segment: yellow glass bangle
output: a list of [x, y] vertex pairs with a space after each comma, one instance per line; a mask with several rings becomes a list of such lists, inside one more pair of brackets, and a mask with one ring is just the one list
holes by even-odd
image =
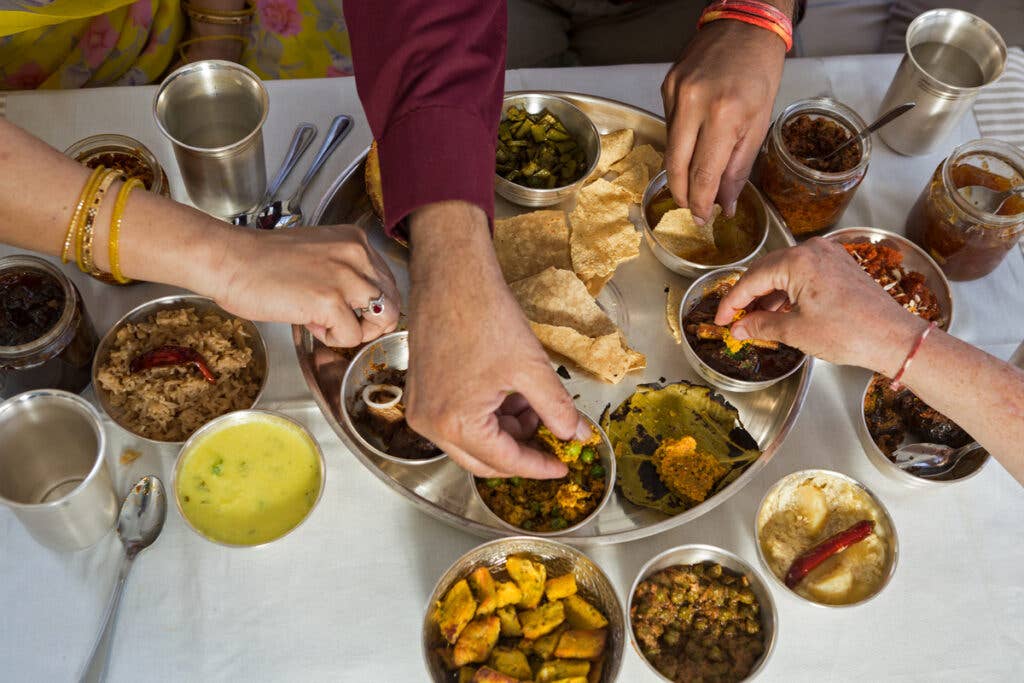
[[100, 181], [88, 205], [82, 225], [79, 231], [79, 237], [77, 241], [76, 260], [78, 266], [81, 271], [93, 276], [99, 276], [103, 273], [95, 268], [92, 256], [93, 238], [93, 227], [101, 205], [106, 192], [115, 181], [125, 176], [121, 171], [114, 169], [109, 169]]
[[129, 195], [135, 188], [144, 186], [142, 181], [137, 178], [130, 178], [121, 187], [116, 198], [112, 217], [108, 245], [108, 250], [110, 265], [110, 271], [115, 281], [121, 284], [128, 284], [132, 281], [125, 277], [120, 270], [119, 255], [119, 236], [123, 215]]
[[64, 241], [61, 257], [62, 263], [66, 263], [70, 260], [72, 247], [78, 232], [78, 227], [84, 214], [89, 199], [92, 195], [99, 180], [99, 178], [106, 169], [102, 166], [98, 166], [91, 174], [84, 185], [72, 216]]

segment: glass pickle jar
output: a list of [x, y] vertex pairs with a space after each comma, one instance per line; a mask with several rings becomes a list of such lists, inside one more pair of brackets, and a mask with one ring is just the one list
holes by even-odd
[[[871, 149], [871, 138], [856, 143], [826, 170], [819, 170], [808, 165], [803, 157], [790, 148], [790, 144], [807, 140], [786, 140], [787, 125], [806, 115], [810, 122], [826, 121], [841, 127], [850, 137], [866, 125], [862, 118], [850, 108], [830, 98], [819, 97], [797, 101], [785, 108], [770, 128], [753, 169], [753, 181], [770, 199], [785, 221], [794, 236], [806, 236], [835, 226], [867, 172]], [[842, 140], [827, 141], [823, 149], [809, 156], [825, 155]], [[823, 131], [834, 136], [837, 127], [825, 124], [829, 130]]]
[[118, 134], [98, 134], [79, 140], [64, 151], [65, 155], [91, 168], [102, 165], [108, 168], [117, 168], [125, 172], [128, 177], [138, 177], [143, 183], [146, 190], [170, 198], [170, 188], [166, 173], [153, 153], [142, 143], [130, 137]]
[[933, 257], [951, 280], [973, 280], [988, 274], [998, 266], [1024, 233], [1024, 198], [1013, 196], [1004, 203], [998, 214], [984, 212], [974, 206], [963, 188], [980, 185], [996, 191], [1004, 191], [1024, 183], [1024, 151], [1003, 141], [983, 138], [960, 145], [938, 166], [908, 216], [906, 226], [906, 234]]
[[[92, 361], [97, 344], [96, 333], [77, 289], [70, 279], [49, 262], [33, 256], [16, 255], [0, 258], [0, 325], [12, 327], [0, 331], [0, 399], [5, 399], [25, 391], [44, 388], [59, 389], [77, 393], [86, 388], [90, 382]], [[1, 345], [9, 339], [17, 339], [20, 328], [33, 325], [42, 328], [34, 339], [18, 339], [18, 345]], [[41, 310], [48, 307], [54, 311], [55, 320], [47, 329], [40, 326]], [[58, 290], [62, 296], [62, 302], [46, 298]]]

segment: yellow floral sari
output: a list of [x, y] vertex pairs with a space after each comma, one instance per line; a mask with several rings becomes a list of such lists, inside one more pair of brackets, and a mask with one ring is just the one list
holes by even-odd
[[[20, 0], [0, 4], [0, 8], [16, 4], [20, 10], [0, 9], [0, 90], [146, 84], [157, 81], [178, 58], [177, 49], [184, 35], [187, 22], [178, 0]], [[347, 31], [339, 0], [254, 0], [255, 11], [241, 62], [264, 78], [290, 78], [344, 76], [352, 73]]]

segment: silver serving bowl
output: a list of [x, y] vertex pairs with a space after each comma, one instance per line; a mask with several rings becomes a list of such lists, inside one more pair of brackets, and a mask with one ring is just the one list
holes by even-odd
[[763, 670], [774, 649], [778, 628], [778, 614], [770, 591], [761, 576], [745, 561], [733, 553], [714, 546], [701, 544], [686, 544], [666, 550], [648, 561], [640, 570], [631, 587], [625, 619], [630, 622], [630, 641], [635, 651], [659, 680], [673, 682], [658, 671], [644, 655], [632, 627], [633, 601], [640, 583], [655, 573], [673, 566], [714, 562], [729, 570], [746, 576], [749, 580], [751, 589], [758, 600], [762, 631], [764, 635], [764, 652], [745, 680], [752, 680]]
[[[322, 498], [326, 480], [326, 465], [322, 450], [316, 440], [307, 428], [295, 420], [279, 412], [263, 410], [243, 410], [225, 414], [209, 422], [192, 434], [180, 449], [173, 468], [172, 477], [172, 487], [176, 507], [180, 516], [191, 530], [208, 541], [222, 546], [234, 548], [254, 548], [263, 547], [290, 535], [310, 517]], [[263, 543], [251, 545], [227, 543], [207, 535], [195, 527], [190, 519], [184, 514], [178, 494], [178, 481], [181, 468], [185, 460], [195, 446], [201, 439], [226, 427], [268, 419], [290, 423], [306, 435], [315, 449], [319, 463], [320, 485], [316, 498], [304, 517], [297, 524], [280, 536]]]
[[707, 265], [684, 259], [662, 246], [654, 232], [655, 226], [648, 224], [647, 211], [655, 196], [667, 186], [667, 171], [662, 171], [650, 181], [644, 193], [641, 205], [640, 220], [646, 242], [658, 260], [667, 268], [683, 276], [695, 278], [720, 268], [741, 266], [750, 262], [763, 248], [767, 239], [769, 230], [768, 213], [763, 197], [753, 184], [747, 181], [737, 201], [754, 217], [759, 235], [755, 248], [746, 256], [734, 262], [716, 265]]
[[714, 369], [698, 356], [683, 329], [683, 319], [702, 298], [719, 283], [723, 281], [736, 281], [747, 269], [742, 267], [730, 267], [712, 271], [695, 280], [687, 290], [682, 300], [678, 314], [683, 343], [682, 344], [683, 353], [693, 369], [703, 378], [713, 385], [723, 390], [737, 392], [751, 392], [763, 390], [789, 377], [800, 370], [807, 361], [807, 355], [789, 371], [775, 378], [757, 381], [750, 381], [733, 378]]
[[[100, 366], [108, 359], [118, 331], [128, 324], [142, 323], [152, 318], [160, 311], [185, 307], [193, 307], [200, 316], [206, 313], [214, 313], [225, 318], [237, 318], [220, 307], [210, 298], [197, 295], [186, 294], [165, 296], [143, 304], [133, 309], [114, 324], [101, 340], [94, 357], [92, 368], [92, 383], [98, 402], [104, 413], [121, 428], [139, 438], [154, 444], [173, 443], [180, 444], [184, 441], [166, 441], [147, 437], [126, 424], [123, 420], [123, 411], [112, 405], [109, 392], [102, 388], [97, 379]], [[258, 392], [249, 408], [257, 405], [265, 389], [268, 377], [268, 354], [265, 342], [256, 324], [251, 321], [239, 318], [242, 323], [243, 328], [249, 339], [253, 353], [252, 361], [262, 378]]]
[[502, 107], [502, 120], [509, 107], [516, 106], [531, 114], [536, 114], [545, 108], [558, 118], [573, 136], [586, 153], [589, 163], [579, 180], [571, 184], [547, 189], [536, 189], [520, 185], [495, 174], [495, 188], [498, 194], [516, 204], [528, 207], [541, 207], [553, 205], [572, 197], [596, 168], [601, 152], [600, 136], [596, 127], [589, 117], [576, 106], [565, 99], [546, 93], [515, 92], [506, 94]]
[[572, 572], [575, 577], [580, 595], [600, 610], [609, 621], [605, 665], [600, 683], [612, 683], [617, 679], [622, 661], [625, 636], [625, 625], [622, 606], [611, 581], [597, 564], [579, 550], [554, 540], [522, 536], [494, 540], [476, 547], [458, 559], [439, 579], [427, 603], [422, 629], [422, 651], [427, 670], [434, 683], [448, 683], [451, 679], [435, 650], [447, 644], [431, 617], [434, 607], [457, 581], [466, 577], [479, 566], [485, 566], [507, 581], [504, 565], [508, 555], [525, 555], [545, 565], [548, 576], [556, 576]]
[[925, 278], [925, 283], [936, 296], [943, 314], [937, 322], [938, 326], [944, 330], [949, 330], [953, 323], [954, 307], [952, 290], [949, 281], [936, 262], [919, 246], [904, 236], [883, 229], [867, 227], [851, 227], [838, 229], [828, 233], [823, 237], [842, 244], [868, 241], [875, 244], [880, 244], [898, 250], [903, 256], [903, 265], [907, 270], [920, 272]]
[[[889, 478], [902, 484], [915, 488], [923, 488], [938, 489], [970, 479], [977, 475], [989, 461], [990, 457], [986, 450], [965, 458], [950, 472], [935, 478], [925, 478], [917, 476], [900, 468], [882, 452], [871, 436], [867, 425], [864, 406], [874, 376], [869, 380], [861, 397], [857, 423], [859, 436], [868, 458], [878, 470]], [[911, 440], [905, 440], [902, 445], [914, 442]]]
[[420, 465], [438, 462], [447, 457], [444, 453], [430, 458], [416, 459], [404, 458], [388, 454], [384, 449], [385, 445], [382, 439], [377, 435], [361, 429], [356, 423], [352, 414], [361, 399], [360, 395], [364, 387], [372, 382], [374, 375], [384, 368], [407, 370], [409, 361], [408, 331], [398, 331], [383, 336], [363, 347], [355, 356], [349, 364], [342, 379], [340, 398], [341, 416], [344, 424], [351, 434], [355, 435], [361, 445], [377, 456], [388, 461], [408, 465]]
[[584, 418], [600, 436], [600, 442], [596, 447], [599, 459], [605, 470], [605, 491], [596, 508], [588, 515], [575, 524], [560, 530], [544, 532], [523, 529], [504, 520], [486, 504], [476, 485], [476, 477], [469, 472], [470, 482], [474, 494], [482, 508], [486, 510], [490, 518], [498, 525], [516, 534], [526, 533], [539, 537], [555, 537], [569, 534], [585, 526], [596, 518], [611, 498], [616, 482], [616, 460], [613, 449], [607, 436], [597, 421], [585, 414], [581, 413]]
[[[879, 595], [891, 581], [898, 562], [899, 544], [896, 529], [890, 513], [878, 497], [862, 483], [844, 474], [834, 471], [818, 469], [808, 469], [795, 472], [785, 476], [772, 485], [760, 502], [754, 521], [755, 543], [760, 561], [763, 567], [781, 589], [810, 604], [827, 608], [847, 608], [865, 604]], [[767, 513], [766, 506], [779, 492], [782, 488], [809, 477], [825, 477], [839, 479], [859, 488], [871, 499], [881, 512], [889, 541], [889, 565], [887, 574], [874, 593], [857, 602], [845, 604], [831, 604], [818, 602], [805, 597], [786, 586], [784, 580], [773, 572], [764, 553], [760, 538], [761, 528], [767, 520], [763, 520], [762, 516]]]

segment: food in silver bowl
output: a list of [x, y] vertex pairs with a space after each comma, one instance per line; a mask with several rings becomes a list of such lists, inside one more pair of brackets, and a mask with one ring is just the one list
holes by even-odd
[[551, 206], [571, 197], [596, 168], [601, 152], [600, 136], [592, 121], [576, 106], [563, 98], [543, 93], [510, 93], [504, 99], [497, 147], [495, 184], [497, 193], [515, 204], [532, 207]]
[[722, 549], [706, 545], [692, 544], [670, 549], [653, 558], [639, 572], [630, 593], [629, 610], [631, 642], [657, 676], [671, 683], [682, 683], [696, 680], [723, 683], [749, 680], [762, 670], [774, 647], [778, 616], [769, 591], [759, 575], [742, 559]]
[[[744, 272], [745, 268], [729, 268], [714, 271], [696, 280], [685, 294], [679, 311], [684, 353], [694, 370], [711, 383], [725, 390], [746, 392], [761, 390], [794, 374], [806, 361], [806, 353], [776, 341], [755, 339], [737, 340], [732, 336], [730, 327], [714, 324], [719, 305]], [[746, 315], [745, 309], [734, 316], [734, 321]]]
[[341, 393], [342, 416], [345, 423], [359, 440], [376, 455], [387, 460], [409, 464], [432, 463], [446, 457], [442, 450], [426, 438], [411, 429], [405, 419], [405, 382], [408, 365], [408, 331], [399, 331], [384, 336], [365, 346], [353, 357], [342, 380]]
[[528, 537], [514, 537], [485, 543], [463, 556], [441, 577], [429, 601], [423, 627], [423, 652], [432, 680], [438, 683], [512, 683], [519, 680], [553, 681], [564, 680], [610, 683], [616, 679], [621, 663], [624, 635], [623, 609], [607, 577], [589, 558], [571, 547], [550, 540]]
[[896, 465], [893, 454], [896, 449], [911, 443], [934, 443], [957, 448], [971, 443], [974, 439], [952, 420], [930, 407], [905, 387], [896, 391], [891, 388], [891, 380], [876, 373], [869, 382], [863, 394], [860, 427], [862, 441], [871, 461], [884, 474], [902, 483], [917, 487], [939, 486], [966, 480], [976, 475], [989, 460], [989, 453], [982, 448], [964, 457], [948, 472], [932, 477], [921, 477]]
[[538, 429], [530, 444], [539, 451], [552, 454], [567, 465], [568, 473], [560, 479], [535, 480], [518, 477], [506, 478], [484, 478], [472, 477], [476, 493], [501, 526], [518, 533], [524, 531], [541, 536], [550, 536], [568, 534], [582, 527], [596, 518], [611, 496], [616, 480], [616, 464], [611, 445], [603, 431], [591, 418], [584, 416], [592, 430], [591, 437], [585, 441], [559, 439], [543, 425]]
[[860, 604], [874, 597], [886, 586], [895, 570], [898, 544], [892, 519], [880, 501], [860, 483], [845, 475], [825, 470], [805, 470], [788, 475], [775, 484], [764, 497], [758, 511], [755, 524], [759, 555], [765, 566], [780, 584], [800, 597], [816, 604], [836, 607]]
[[137, 307], [114, 325], [101, 341], [93, 364], [93, 382], [101, 407], [119, 425], [136, 435], [157, 442], [181, 442], [207, 422], [228, 412], [253, 408], [265, 384], [267, 375], [267, 354], [262, 338], [254, 323], [230, 315], [208, 298], [197, 296], [169, 296]]
[[704, 225], [697, 226], [689, 209], [680, 209], [669, 191], [666, 171], [662, 171], [651, 180], [643, 195], [641, 206], [641, 222], [647, 243], [660, 262], [672, 271], [688, 277], [697, 277], [717, 268], [747, 264], [759, 253], [767, 240], [769, 228], [767, 211], [763, 198], [753, 185], [747, 181], [739, 195], [734, 216], [728, 217], [721, 213], [721, 207], [715, 204], [714, 213]]

